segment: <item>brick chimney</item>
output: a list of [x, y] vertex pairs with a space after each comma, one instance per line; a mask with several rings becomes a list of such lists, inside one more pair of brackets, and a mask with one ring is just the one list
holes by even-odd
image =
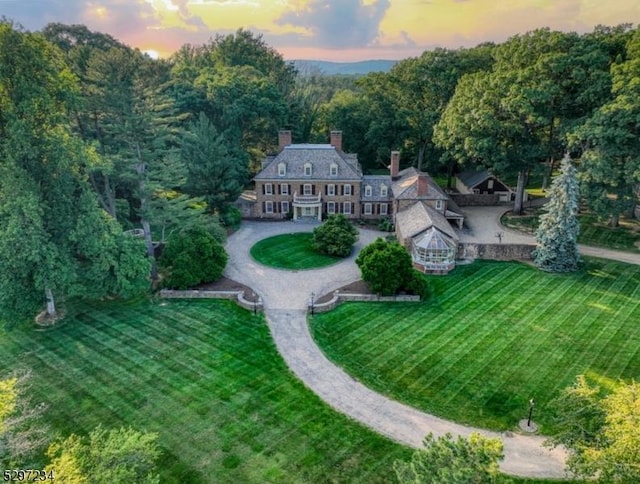
[[330, 132], [330, 144], [338, 151], [342, 151], [342, 131], [336, 130]]
[[289, 130], [280, 130], [278, 134], [279, 146], [279, 152], [283, 150], [285, 146], [288, 146], [292, 144], [292, 132]]
[[421, 173], [418, 177], [418, 188], [417, 186], [418, 197], [423, 197], [427, 196], [428, 188], [428, 180], [427, 175]]
[[393, 181], [399, 177], [399, 170], [400, 152], [398, 151], [392, 151], [391, 154], [390, 175]]

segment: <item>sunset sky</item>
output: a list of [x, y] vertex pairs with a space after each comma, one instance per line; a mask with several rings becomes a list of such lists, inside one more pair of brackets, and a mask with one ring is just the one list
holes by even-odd
[[29, 30], [39, 30], [48, 23], [85, 24], [92, 30], [105, 32], [130, 45], [145, 50], [155, 50], [165, 57], [185, 43], [203, 44], [216, 34], [226, 34], [243, 27], [262, 34], [265, 41], [280, 52], [287, 59], [311, 59], [341, 61], [372, 59], [399, 59], [417, 55], [428, 48], [472, 46], [485, 41], [502, 41], [515, 34], [546, 26], [556, 30], [586, 32], [598, 24], [615, 25], [626, 22], [640, 24], [640, 1], [634, 0], [332, 0], [0, 0], [0, 16], [6, 16]]

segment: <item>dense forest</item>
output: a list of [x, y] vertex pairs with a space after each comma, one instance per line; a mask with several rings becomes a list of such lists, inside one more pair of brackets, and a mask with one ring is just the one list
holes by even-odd
[[[92, 31], [81, 25], [50, 24], [40, 32], [27, 32], [6, 19], [0, 22], [0, 309], [5, 317], [33, 315], [46, 301], [52, 313], [59, 298], [128, 297], [149, 290], [149, 281], [158, 279], [154, 246], [172, 233], [204, 225], [218, 241], [224, 240], [225, 228], [239, 223], [239, 213], [231, 205], [259, 168], [262, 157], [276, 148], [278, 128], [292, 129], [294, 142], [326, 142], [330, 129], [342, 129], [345, 151], [357, 153], [366, 172], [385, 169], [391, 150], [401, 150], [403, 163], [450, 178], [460, 168], [485, 167], [518, 183], [514, 212], [522, 211], [522, 198], [528, 177], [539, 174], [547, 181], [567, 152], [578, 166], [582, 195], [594, 211], [615, 225], [621, 215], [634, 213], [640, 176], [640, 29], [628, 25], [601, 27], [582, 35], [542, 29], [513, 37], [503, 43], [452, 50], [439, 48], [399, 62], [388, 72], [358, 76], [327, 76], [317, 72], [299, 72], [259, 36], [242, 29], [231, 35], [214, 37], [205, 45], [185, 45], [168, 59], [155, 60], [106, 34]], [[138, 229], [143, 237], [131, 237], [132, 229]]]

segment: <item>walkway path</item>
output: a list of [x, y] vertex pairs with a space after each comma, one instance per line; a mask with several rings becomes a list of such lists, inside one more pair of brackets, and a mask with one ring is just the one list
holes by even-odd
[[[509, 209], [503, 205], [497, 207], [465, 207], [465, 223], [469, 228], [460, 232], [462, 242], [498, 243], [496, 233], [501, 232], [502, 236], [502, 243], [536, 244], [535, 237], [504, 227], [500, 222], [500, 217]], [[582, 255], [610, 259], [633, 264], [640, 265], [640, 253], [634, 253], [580, 245], [579, 250]]]
[[[278, 350], [291, 370], [317, 395], [334, 408], [382, 434], [402, 443], [418, 448], [426, 434], [431, 432], [439, 436], [448, 433], [466, 436], [475, 431], [494, 438], [499, 434], [469, 427], [440, 419], [385, 397], [365, 387], [327, 359], [312, 339], [306, 320], [307, 303], [312, 292], [319, 296], [360, 278], [359, 271], [353, 262], [355, 255], [329, 268], [300, 271], [283, 271], [262, 266], [251, 259], [248, 249], [259, 240], [276, 234], [312, 230], [314, 226], [280, 222], [268, 223], [244, 222], [242, 228], [228, 239], [227, 247], [230, 257], [225, 275], [251, 287], [262, 296], [265, 306], [266, 318]], [[541, 446], [544, 438], [537, 436], [503, 435], [505, 458], [501, 465], [503, 471], [510, 474], [528, 477], [564, 477], [565, 452], [561, 449], [549, 450]], [[353, 254], [383, 233], [361, 229], [360, 239]]]

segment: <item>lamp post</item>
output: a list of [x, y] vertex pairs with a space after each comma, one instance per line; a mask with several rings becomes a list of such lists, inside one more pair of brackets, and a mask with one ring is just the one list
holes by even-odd
[[531, 427], [531, 422], [532, 414], [534, 406], [535, 403], [533, 397], [529, 402], [530, 407], [529, 414], [527, 422], [527, 427]]
[[495, 235], [498, 239], [500, 244], [501, 243], [502, 243], [503, 232], [501, 231], [497, 231]]
[[314, 314], [314, 301], [315, 295], [312, 291], [310, 301], [311, 313], [312, 317]]

